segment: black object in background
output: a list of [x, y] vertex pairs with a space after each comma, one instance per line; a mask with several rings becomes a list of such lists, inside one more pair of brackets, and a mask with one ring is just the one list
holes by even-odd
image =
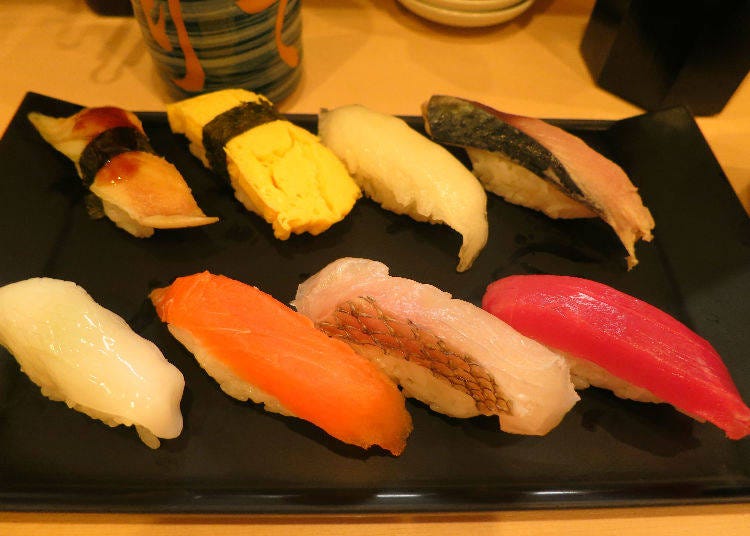
[[86, 3], [89, 8], [97, 14], [111, 16], [132, 16], [133, 12], [132, 5], [130, 0], [86, 0]]
[[687, 2], [680, 0], [597, 0], [581, 44], [581, 52], [596, 82], [603, 88], [648, 110], [652, 110], [677, 105], [686, 105], [697, 115], [712, 115], [720, 112], [750, 69], [750, 0], [696, 0]]

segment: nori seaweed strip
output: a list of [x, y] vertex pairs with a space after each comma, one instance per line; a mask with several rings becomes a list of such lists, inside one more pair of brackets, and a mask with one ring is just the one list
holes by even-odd
[[541, 178], [560, 187], [570, 196], [590, 207], [592, 203], [587, 199], [559, 160], [551, 152], [529, 135], [508, 124], [481, 105], [453, 97], [441, 96], [434, 96], [429, 99], [425, 112], [426, 129], [432, 138], [439, 143], [476, 148], [502, 154], [513, 162], [526, 168]]
[[233, 138], [259, 125], [283, 118], [276, 110], [271, 103], [265, 102], [246, 102], [218, 115], [204, 126], [202, 132], [202, 141], [210, 168], [216, 173], [229, 181], [229, 177], [227, 169], [226, 155], [224, 147]]
[[88, 187], [92, 184], [97, 173], [112, 158], [124, 152], [139, 151], [156, 154], [145, 135], [141, 131], [134, 127], [121, 126], [105, 130], [90, 141], [83, 151], [78, 162], [84, 184]]

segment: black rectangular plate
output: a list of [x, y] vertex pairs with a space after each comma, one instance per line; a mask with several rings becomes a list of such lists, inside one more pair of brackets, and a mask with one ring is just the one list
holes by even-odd
[[[340, 256], [368, 257], [387, 263], [393, 274], [431, 283], [477, 305], [488, 283], [507, 274], [539, 272], [583, 276], [607, 283], [670, 312], [713, 343], [726, 362], [744, 398], [750, 398], [750, 222], [690, 114], [680, 107], [616, 122], [557, 121], [621, 164], [639, 187], [657, 222], [655, 241], [638, 245], [639, 267], [627, 273], [623, 250], [611, 230], [599, 220], [558, 221], [488, 196], [490, 241], [469, 272], [455, 273], [460, 238], [447, 227], [421, 223], [385, 211], [369, 200], [360, 200], [350, 215], [320, 236], [294, 236], [285, 242], [274, 239], [269, 225], [242, 208], [229, 191], [191, 156], [182, 137], [171, 135], [163, 113], [140, 114], [154, 147], [182, 171], [205, 213], [221, 217], [220, 223], [201, 228], [158, 232], [151, 239], [134, 239], [105, 219], [93, 220], [86, 213], [85, 194], [71, 163], [42, 140], [25, 117], [34, 110], [53, 115], [71, 115], [78, 106], [40, 95], [28, 94], [0, 143], [0, 284], [40, 275], [76, 281], [104, 306], [123, 316], [138, 333], [155, 342], [187, 378], [182, 407], [185, 423], [183, 434], [154, 451], [143, 446], [132, 429], [111, 428], [43, 397], [6, 351], [0, 349], [0, 509], [27, 511], [287, 513], [474, 511], [478, 510], [669, 504], [747, 501], [750, 497], [750, 440], [730, 441], [715, 427], [696, 422], [665, 405], [650, 405], [621, 400], [604, 391], [590, 388], [558, 427], [545, 437], [513, 436], [501, 432], [492, 418], [451, 419], [409, 400], [415, 428], [403, 455], [397, 459], [377, 449], [366, 452], [337, 442], [306, 422], [268, 413], [225, 396], [159, 321], [146, 295], [152, 288], [168, 284], [177, 276], [208, 270], [254, 284], [284, 302], [290, 302], [300, 282]], [[290, 118], [315, 131], [316, 116], [302, 115]], [[419, 118], [407, 118], [418, 129]]]

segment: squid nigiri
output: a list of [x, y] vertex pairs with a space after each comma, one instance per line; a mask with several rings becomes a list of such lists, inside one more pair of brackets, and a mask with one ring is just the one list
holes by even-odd
[[156, 345], [136, 334], [121, 317], [99, 305], [79, 286], [72, 282], [48, 278], [33, 278], [0, 287], [0, 342], [17, 360], [21, 369], [41, 390], [44, 395], [52, 400], [65, 402], [68, 406], [109, 425], [134, 425], [142, 441], [151, 448], [159, 447], [159, 438], [172, 439], [181, 433], [183, 422], [180, 406], [184, 385], [183, 374], [166, 360]]
[[84, 108], [70, 117], [56, 118], [33, 112], [28, 117], [44, 139], [73, 162], [83, 182], [101, 202], [104, 214], [119, 227], [136, 237], [147, 237], [153, 234], [155, 228], [166, 229], [201, 226], [216, 222], [219, 218], [206, 216], [198, 206], [180, 172], [169, 162], [155, 153], [137, 116], [130, 112], [116, 107]]
[[411, 418], [405, 407], [405, 400], [395, 385], [370, 362], [356, 354], [344, 343], [330, 339], [314, 328], [309, 320], [256, 288], [226, 277], [204, 272], [175, 280], [170, 286], [152, 291], [151, 298], [162, 321], [168, 324], [168, 329], [195, 357], [199, 363], [230, 397], [264, 404], [266, 410], [307, 420], [339, 440], [365, 448], [377, 444], [398, 456], [402, 451], [412, 427]]
[[613, 229], [627, 251], [627, 264], [629, 269], [638, 264], [634, 244], [640, 239], [651, 241], [654, 220], [631, 181], [621, 168], [590, 147], [581, 139], [553, 125], [538, 119], [504, 113], [481, 104], [454, 97], [437, 95], [430, 98], [423, 108], [426, 130], [437, 142], [464, 147], [472, 162], [474, 172], [488, 190], [504, 197], [507, 201], [541, 211], [553, 218], [601, 217]]
[[319, 134], [322, 140], [346, 165], [354, 178], [367, 195], [386, 209], [399, 214], [405, 214], [416, 220], [448, 225], [463, 237], [459, 255], [458, 271], [465, 271], [470, 267], [487, 242], [488, 226], [486, 211], [486, 194], [476, 178], [448, 151], [411, 128], [402, 119], [374, 111], [358, 104], [322, 111], [319, 115]]
[[600, 283], [575, 277], [544, 275], [523, 275], [504, 278], [490, 284], [483, 299], [484, 308], [522, 333], [567, 356], [576, 385], [581, 389], [592, 385], [613, 390], [618, 396], [649, 402], [665, 402], [700, 420], [707, 420], [725, 431], [730, 439], [739, 439], [750, 434], [750, 410], [743, 401], [723, 361], [711, 344], [671, 316], [647, 303]]
[[401, 385], [405, 394], [420, 400], [438, 412], [457, 417], [484, 415], [498, 416], [502, 430], [512, 433], [542, 435], [554, 428], [578, 399], [571, 381], [568, 367], [563, 359], [542, 345], [520, 334], [503, 322], [470, 303], [456, 299], [435, 287], [403, 278], [389, 276], [387, 265], [366, 259], [343, 258], [333, 262], [299, 286], [294, 303], [298, 311], [312, 319], [318, 328], [332, 337], [346, 342], [359, 353], [372, 360]]

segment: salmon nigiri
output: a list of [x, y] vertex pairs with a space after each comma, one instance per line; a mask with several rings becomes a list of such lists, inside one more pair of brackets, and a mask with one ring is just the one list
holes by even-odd
[[503, 322], [469, 302], [457, 299], [433, 286], [389, 275], [387, 265], [367, 259], [344, 258], [333, 262], [299, 286], [294, 305], [329, 335], [347, 342], [359, 353], [371, 359], [400, 384], [407, 395], [428, 404], [434, 411], [461, 418], [483, 415], [496, 416], [502, 430], [512, 433], [543, 436], [557, 425], [578, 399], [570, 379], [569, 369], [563, 358], [536, 342], [522, 335]]
[[151, 297], [160, 318], [168, 324], [170, 332], [193, 354], [206, 372], [216, 380], [227, 394], [235, 398], [264, 404], [266, 410], [306, 419], [339, 440], [365, 448], [377, 444], [398, 456], [402, 452], [412, 427], [411, 418], [405, 408], [405, 400], [395, 385], [372, 364], [352, 351], [346, 344], [329, 338], [314, 327], [311, 321], [254, 287], [226, 277], [204, 272], [176, 279], [172, 285], [152, 291]]
[[722, 359], [710, 343], [669, 315], [645, 302], [603, 284], [581, 278], [549, 275], [518, 275], [500, 279], [489, 286], [483, 300], [483, 307], [522, 333], [568, 356], [574, 381], [578, 387], [597, 386], [613, 390], [618, 396], [649, 402], [665, 402], [700, 420], [708, 420], [723, 430], [730, 439], [739, 439], [750, 434], [750, 410], [743, 401]]

